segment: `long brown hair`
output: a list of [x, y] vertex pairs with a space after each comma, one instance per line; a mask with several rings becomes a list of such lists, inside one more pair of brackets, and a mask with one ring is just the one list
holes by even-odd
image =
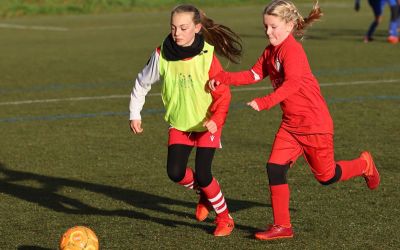
[[177, 5], [171, 12], [171, 17], [176, 13], [184, 13], [188, 12], [193, 13], [193, 20], [195, 24], [201, 23], [202, 25], [201, 33], [204, 37], [205, 41], [214, 46], [216, 53], [226, 58], [230, 61], [234, 63], [239, 63], [242, 55], [242, 45], [240, 37], [233, 31], [229, 27], [219, 24], [214, 23], [214, 21], [206, 16], [205, 13], [196, 8], [195, 6], [187, 4]]
[[321, 18], [323, 14], [321, 10], [317, 1], [314, 5], [307, 18], [303, 18], [295, 5], [291, 1], [283, 0], [275, 0], [265, 7], [263, 14], [266, 15], [271, 15], [279, 17], [287, 23], [289, 22], [293, 22], [294, 26], [293, 34], [299, 37], [303, 37], [306, 29], [309, 26], [315, 21]]

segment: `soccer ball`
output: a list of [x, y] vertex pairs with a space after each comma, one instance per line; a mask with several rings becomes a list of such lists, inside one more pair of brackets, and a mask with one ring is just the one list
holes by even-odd
[[84, 226], [75, 226], [73, 227], [68, 229], [62, 236], [60, 240], [60, 250], [98, 250], [99, 248], [99, 244], [98, 239], [94, 232], [89, 228]]

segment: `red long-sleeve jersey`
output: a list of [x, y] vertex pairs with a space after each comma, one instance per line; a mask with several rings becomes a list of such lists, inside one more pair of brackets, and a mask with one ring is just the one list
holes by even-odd
[[279, 103], [283, 112], [281, 127], [291, 132], [299, 134], [333, 133], [333, 123], [326, 102], [322, 96], [318, 82], [312, 73], [305, 52], [300, 43], [296, 41], [292, 35], [289, 35], [280, 45], [276, 46], [269, 45], [264, 51], [255, 64], [250, 70], [238, 72], [220, 72], [214, 79], [225, 84], [240, 85], [253, 84], [269, 76], [274, 90], [273, 92], [263, 97], [255, 99], [260, 109], [270, 109]]
[[[224, 125], [229, 109], [231, 99], [231, 95], [230, 88], [225, 85], [220, 85], [213, 91], [211, 93], [213, 99], [213, 103], [211, 105], [210, 109], [211, 115], [210, 119], [216, 123], [218, 128], [220, 128]], [[209, 79], [213, 78], [219, 73], [223, 71], [223, 69], [218, 59], [214, 54], [212, 62], [210, 67], [209, 74]]]

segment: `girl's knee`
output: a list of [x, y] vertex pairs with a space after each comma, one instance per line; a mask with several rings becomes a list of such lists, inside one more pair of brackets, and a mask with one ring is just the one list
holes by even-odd
[[271, 163], [267, 163], [267, 167], [266, 165], [269, 182], [269, 185], [276, 185], [287, 184], [287, 172], [289, 168], [289, 165], [282, 165]]
[[177, 183], [181, 181], [182, 181], [185, 176], [186, 168], [177, 167], [171, 166], [167, 166], [167, 172], [168, 176], [173, 182]]
[[199, 186], [203, 188], [208, 186], [212, 181], [212, 176], [211, 171], [197, 171], [195, 174], [197, 183]]
[[342, 173], [342, 171], [339, 165], [336, 165], [334, 173], [330, 173], [322, 175], [319, 175], [315, 174], [315, 177], [320, 183], [321, 184], [325, 186], [328, 185], [338, 182], [340, 180]]

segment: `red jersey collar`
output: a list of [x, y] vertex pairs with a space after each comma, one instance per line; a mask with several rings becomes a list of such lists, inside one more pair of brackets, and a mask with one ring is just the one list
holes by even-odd
[[297, 41], [296, 40], [293, 35], [292, 33], [290, 34], [289, 34], [287, 38], [280, 43], [280, 44], [276, 46], [270, 45], [272, 46], [274, 51], [278, 50], [281, 47], [285, 44], [288, 43], [292, 43], [293, 41]]

